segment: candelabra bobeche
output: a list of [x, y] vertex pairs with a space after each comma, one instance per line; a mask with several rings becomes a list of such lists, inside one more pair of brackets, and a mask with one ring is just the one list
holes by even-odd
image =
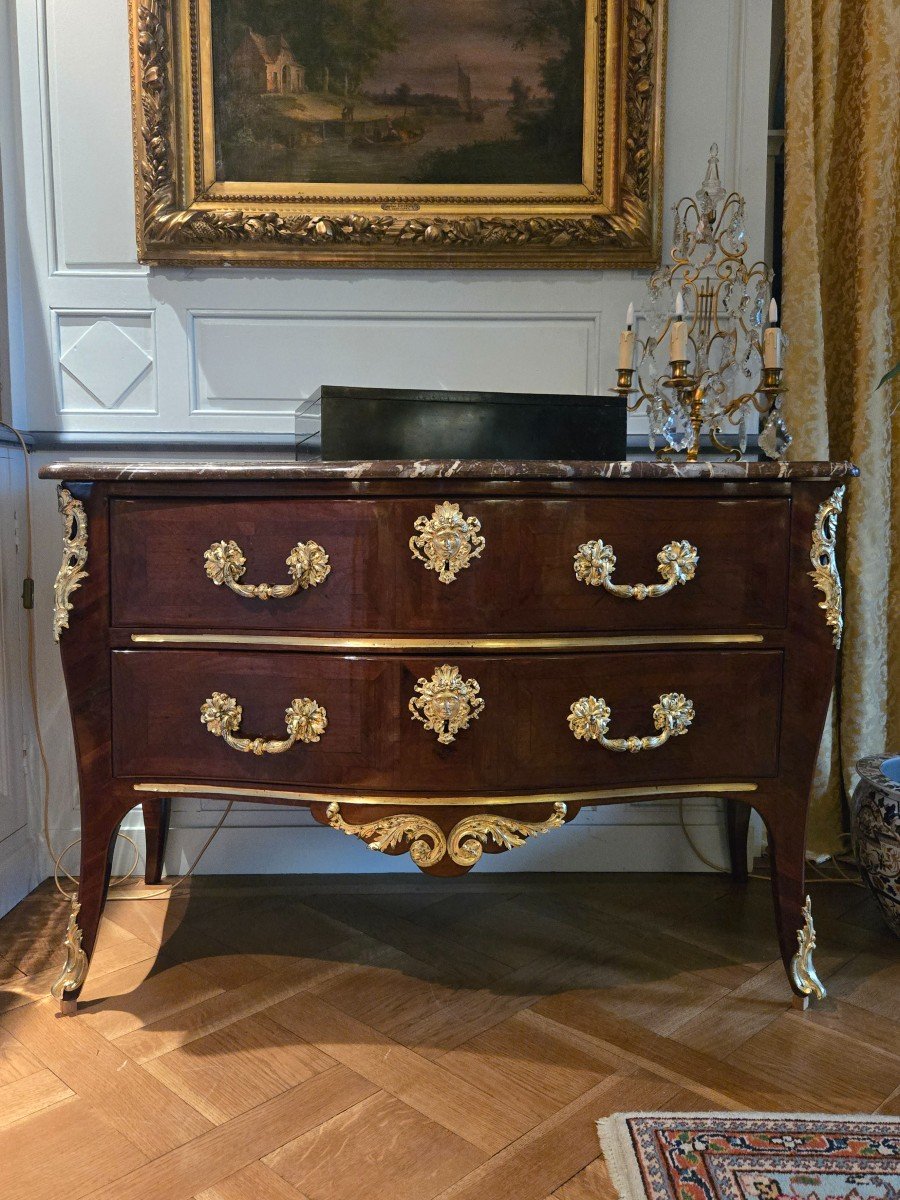
[[[778, 325], [777, 307], [771, 296], [773, 271], [762, 261], [746, 265], [745, 199], [735, 191], [728, 196], [720, 183], [717, 145], [712, 145], [705, 178], [694, 198], [684, 197], [674, 206], [674, 234], [670, 264], [659, 267], [648, 282], [649, 303], [644, 313], [649, 335], [642, 341], [633, 332], [633, 306], [629, 307], [627, 327], [620, 338], [617, 393], [630, 397], [629, 408], [649, 407], [649, 447], [662, 455], [684, 452], [689, 461], [697, 460], [704, 426], [714, 448], [739, 459], [747, 448], [748, 418], [755, 409], [762, 418], [757, 445], [769, 458], [781, 459], [791, 441], [781, 410], [783, 401], [782, 370], [783, 335]], [[721, 440], [728, 426], [737, 435], [734, 447]], [[669, 354], [664, 365], [658, 357], [668, 336]]]

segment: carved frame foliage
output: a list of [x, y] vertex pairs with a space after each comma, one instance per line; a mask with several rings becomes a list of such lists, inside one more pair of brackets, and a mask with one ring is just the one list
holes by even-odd
[[130, 0], [137, 241], [140, 261], [153, 265], [208, 265], [373, 267], [572, 268], [646, 267], [660, 260], [666, 0], [586, 0], [588, 38], [584, 183], [553, 188], [522, 185], [492, 196], [482, 187], [409, 187], [405, 195], [385, 185], [381, 194], [368, 185], [250, 184], [215, 180], [209, 13], [209, 0]]

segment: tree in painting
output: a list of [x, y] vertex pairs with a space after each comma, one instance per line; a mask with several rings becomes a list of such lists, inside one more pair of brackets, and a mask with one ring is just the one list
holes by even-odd
[[533, 44], [547, 50], [548, 56], [541, 65], [541, 77], [548, 100], [546, 105], [529, 110], [527, 106], [517, 119], [521, 133], [534, 144], [555, 154], [581, 154], [583, 133], [585, 28], [585, 0], [524, 0], [516, 17], [510, 25], [510, 33], [520, 48]]
[[584, 89], [585, 0], [329, 0], [211, 0], [218, 177], [233, 180], [447, 184], [580, 182]]

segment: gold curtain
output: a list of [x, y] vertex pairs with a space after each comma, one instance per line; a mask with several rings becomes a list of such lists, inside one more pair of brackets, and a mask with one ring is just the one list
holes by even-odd
[[845, 627], [840, 678], [820, 756], [810, 821], [810, 851], [831, 854], [846, 845], [842, 791], [852, 786], [854, 761], [866, 754], [900, 750], [900, 387], [895, 383], [876, 391], [878, 381], [900, 355], [900, 233], [897, 226], [900, 179], [900, 4], [897, 0], [786, 0], [786, 167], [784, 241], [784, 325], [789, 344], [786, 354], [787, 411], [794, 440], [790, 456], [796, 459], [852, 459], [860, 468], [862, 477], [848, 484], [843, 517]]

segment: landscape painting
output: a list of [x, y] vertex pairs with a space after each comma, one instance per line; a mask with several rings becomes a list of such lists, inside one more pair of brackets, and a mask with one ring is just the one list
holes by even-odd
[[151, 266], [495, 269], [644, 269], [658, 264], [661, 250], [667, 0], [128, 0], [138, 260]]
[[583, 172], [586, 0], [210, 0], [216, 180], [284, 183], [450, 185], [581, 184]]

